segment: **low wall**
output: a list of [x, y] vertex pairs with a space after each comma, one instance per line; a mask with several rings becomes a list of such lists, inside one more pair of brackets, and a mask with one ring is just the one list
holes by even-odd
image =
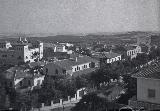
[[[72, 99], [69, 95], [67, 101], [63, 101], [63, 99], [60, 99], [58, 103], [53, 103], [55, 102], [51, 101], [51, 105], [49, 106], [45, 106], [45, 105], [43, 102], [41, 108], [39, 108], [43, 111], [44, 110], [49, 110], [60, 107], [69, 106], [74, 106], [76, 102], [77, 104], [79, 101], [82, 97], [82, 96], [86, 94], [85, 88], [82, 88], [78, 90], [77, 91], [74, 97]], [[81, 97], [80, 92], [83, 92], [83, 94]]]

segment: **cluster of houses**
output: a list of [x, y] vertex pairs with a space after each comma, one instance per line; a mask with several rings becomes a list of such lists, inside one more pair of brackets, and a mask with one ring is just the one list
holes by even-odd
[[[91, 57], [84, 55], [80, 54], [76, 54], [72, 51], [69, 50], [65, 47], [73, 47], [73, 44], [65, 43], [47, 44], [47, 47], [43, 42], [39, 41], [34, 41], [30, 42], [25, 38], [22, 39], [21, 36], [17, 41], [12, 43], [5, 41], [1, 41], [0, 44], [0, 64], [10, 64], [14, 65], [14, 66], [7, 70], [3, 72], [7, 80], [5, 83], [8, 87], [14, 87], [15, 89], [24, 88], [28, 88], [28, 87], [32, 89], [37, 86], [40, 86], [45, 78], [46, 74], [48, 78], [48, 76], [52, 76], [60, 74], [64, 75], [75, 76], [91, 73], [101, 66], [102, 61], [103, 62], [110, 64], [108, 63], [113, 63], [117, 61], [121, 61], [123, 59], [121, 53], [116, 53], [111, 51], [107, 52], [93, 52], [91, 56]], [[122, 53], [124, 53], [132, 59], [132, 58], [136, 57], [138, 53], [141, 53], [141, 48], [138, 46], [133, 45], [131, 46], [126, 46], [126, 51]], [[43, 60], [44, 56], [45, 57], [49, 58], [51, 55], [52, 61], [48, 60]], [[18, 63], [28, 63], [23, 65], [17, 66]], [[45, 55], [48, 51], [49, 55], [50, 56], [45, 56]], [[133, 47], [131, 48], [127, 48], [128, 47]], [[50, 51], [47, 50], [49, 49]]]
[[[101, 66], [102, 63], [111, 64], [120, 61], [124, 60], [127, 58], [134, 59], [140, 53], [142, 53], [142, 48], [138, 45], [125, 45], [122, 50], [116, 51], [113, 49], [107, 52], [106, 51], [100, 52], [95, 52], [97, 51], [92, 52], [90, 57], [85, 55], [79, 54], [75, 54], [74, 51], [69, 50], [65, 47], [73, 47], [73, 44], [66, 43], [56, 44], [45, 47], [44, 46], [43, 42], [37, 41], [32, 42], [28, 42], [25, 37], [23, 41], [20, 37], [17, 42], [13, 43], [5, 41], [0, 41], [0, 64], [13, 64], [14, 66], [1, 73], [6, 77], [5, 86], [14, 88], [17, 90], [27, 88], [31, 90], [36, 87], [40, 87], [45, 79], [46, 75], [48, 77], [58, 75], [63, 75], [76, 76], [90, 73], [94, 71]], [[136, 74], [133, 77], [137, 78], [137, 95], [136, 99], [132, 99], [129, 101], [129, 105], [133, 106], [142, 104], [142, 106], [146, 106], [146, 103], [150, 109], [153, 107], [159, 107], [160, 103], [160, 78], [159, 74], [160, 70], [160, 65], [156, 65], [151, 67]], [[19, 66], [16, 64], [21, 63], [28, 63]], [[44, 56], [45, 57], [50, 60], [43, 60]], [[61, 59], [57, 57], [62, 56]], [[53, 59], [51, 62], [51, 57]], [[47, 55], [44, 54], [47, 53]]]

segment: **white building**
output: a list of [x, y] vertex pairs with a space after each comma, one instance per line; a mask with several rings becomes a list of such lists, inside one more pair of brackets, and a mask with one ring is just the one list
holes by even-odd
[[70, 43], [60, 43], [58, 44], [64, 45], [68, 47], [73, 47], [74, 45]]
[[11, 44], [8, 42], [1, 42], [0, 45], [0, 64], [17, 64], [21, 62], [32, 62], [36, 59], [41, 59], [43, 56], [43, 43], [39, 41], [36, 41], [32, 43], [27, 43], [29, 42], [25, 39], [23, 42], [21, 38], [19, 38], [19, 40], [15, 43]]
[[121, 59], [121, 54], [116, 53], [112, 52], [107, 52], [99, 53], [100, 52], [92, 54], [92, 57], [99, 59], [100, 63], [103, 62], [108, 63], [112, 63], [118, 61], [122, 60]]
[[72, 54], [74, 52], [72, 50], [68, 50], [65, 48], [71, 46], [67, 44], [69, 43], [64, 44], [66, 43], [60, 43], [58, 44], [54, 44], [54, 52], [66, 52], [68, 54]]
[[65, 45], [57, 44], [59, 45], [55, 45], [54, 50], [54, 52], [67, 52], [66, 47], [65, 49]]
[[137, 45], [128, 45], [130, 46], [125, 46], [125, 48], [127, 51], [127, 57], [128, 55], [131, 59], [136, 58], [138, 53], [141, 53], [141, 47]]
[[46, 64], [46, 66], [44, 66], [44, 73], [47, 75], [51, 75], [49, 76], [53, 75], [60, 74], [75, 76], [74, 75], [86, 74], [92, 72], [98, 67], [99, 67], [99, 61], [96, 60], [91, 58], [92, 57], [84, 56], [80, 56], [75, 58], [70, 59], [60, 60], [53, 62], [49, 62], [51, 63]]

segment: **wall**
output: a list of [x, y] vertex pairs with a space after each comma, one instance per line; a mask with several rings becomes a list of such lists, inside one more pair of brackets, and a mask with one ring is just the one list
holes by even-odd
[[74, 97], [72, 98], [69, 96], [68, 95], [68, 99], [69, 100], [65, 101], [62, 99], [60, 99], [59, 103], [54, 103], [54, 101], [51, 101], [51, 106], [45, 106], [44, 102], [43, 104], [42, 102], [42, 108], [41, 106], [40, 110], [45, 111], [53, 110], [53, 109], [66, 106], [73, 106], [71, 107], [76, 106], [74, 105], [80, 101], [81, 98], [82, 100], [82, 96], [87, 94], [86, 89], [84, 88], [82, 88], [78, 90], [77, 91]]
[[40, 76], [42, 77], [38, 77], [34, 79], [34, 84], [32, 85], [37, 86], [38, 86], [42, 84], [45, 76]]
[[132, 58], [130, 59], [136, 58], [138, 53], [141, 53], [141, 48], [142, 47], [138, 46], [136, 48], [132, 50], [128, 50], [127, 52], [127, 56], [130, 56]]
[[[14, 83], [17, 83], [15, 85], [15, 89], [20, 88], [28, 87], [32, 87], [34, 84], [33, 78], [19, 78], [21, 79], [16, 79]], [[30, 85], [29, 83], [30, 80]]]
[[110, 63], [121, 60], [121, 55], [110, 59], [107, 59], [107, 63]]
[[[144, 101], [154, 103], [159, 103], [160, 105], [160, 80], [147, 79], [143, 78], [137, 78], [137, 100], [140, 101]], [[156, 97], [154, 98], [149, 98], [148, 95], [148, 89], [155, 89], [156, 91]]]
[[[80, 71], [78, 70], [83, 70], [91, 67], [88, 65], [91, 63], [84, 63], [86, 64], [82, 64], [78, 65], [72, 67], [72, 72], [75, 72]], [[77, 70], [77, 66], [81, 69]], [[86, 65], [86, 68], [84, 68], [84, 65]], [[76, 69], [76, 71], [75, 71], [75, 67]]]
[[39, 51], [40, 55], [39, 56], [41, 60], [43, 57], [43, 43], [40, 43], [39, 46]]

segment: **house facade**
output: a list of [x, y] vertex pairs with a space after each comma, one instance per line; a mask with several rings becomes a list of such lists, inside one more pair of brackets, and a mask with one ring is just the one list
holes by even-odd
[[137, 78], [137, 100], [142, 101], [150, 102], [151, 103], [160, 104], [160, 79], [141, 78]]
[[129, 105], [135, 107], [143, 107], [147, 109], [148, 110], [160, 110], [160, 64], [158, 64], [154, 66], [150, 66], [150, 67], [139, 72], [133, 75], [133, 77], [137, 78], [137, 96], [129, 100]]
[[67, 52], [65, 45], [61, 44], [56, 44], [54, 47], [54, 52]]
[[100, 64], [100, 65], [104, 63], [108, 63], [107, 64], [116, 62], [117, 61], [121, 61], [122, 59], [121, 54], [116, 53], [112, 52], [105, 52], [101, 53], [96, 53], [92, 54], [92, 57], [98, 60], [99, 60]]
[[125, 46], [125, 48], [127, 52], [127, 56], [131, 58], [131, 59], [136, 58], [138, 53], [141, 53], [141, 47], [137, 45], [128, 45], [130, 46]]
[[53, 62], [48, 63], [44, 68], [44, 73], [48, 75], [54, 75], [58, 74], [71, 75], [71, 76], [77, 73], [78, 71], [78, 73], [82, 73], [92, 71], [92, 69], [99, 67], [99, 63], [98, 61], [91, 58], [87, 56], [83, 56], [79, 57], [73, 58], [62, 60], [60, 60]]

